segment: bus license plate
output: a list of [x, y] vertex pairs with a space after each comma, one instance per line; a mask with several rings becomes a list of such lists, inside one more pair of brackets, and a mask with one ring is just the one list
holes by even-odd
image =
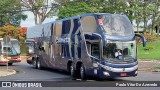
[[123, 77], [127, 76], [127, 73], [121, 73], [120, 76]]

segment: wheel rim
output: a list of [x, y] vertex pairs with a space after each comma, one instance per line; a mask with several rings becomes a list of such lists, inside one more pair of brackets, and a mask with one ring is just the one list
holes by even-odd
[[84, 79], [84, 69], [82, 65], [81, 68], [80, 72], [81, 76], [81, 79]]
[[34, 60], [33, 65], [36, 69], [36, 60]]
[[40, 61], [38, 61], [37, 66], [39, 70], [40, 68]]
[[74, 70], [73, 66], [71, 64], [70, 71], [71, 76], [73, 76]]

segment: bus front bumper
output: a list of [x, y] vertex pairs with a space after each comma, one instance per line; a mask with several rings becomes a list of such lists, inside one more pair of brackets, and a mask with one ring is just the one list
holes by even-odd
[[32, 60], [27, 60], [27, 61], [28, 64], [32, 64], [33, 63]]
[[2, 56], [0, 58], [0, 64], [11, 63], [16, 63], [21, 62], [21, 57], [19, 56], [9, 57], [11, 56], [6, 57]]
[[27, 63], [29, 64], [33, 64], [32, 57], [33, 56], [27, 56]]
[[138, 67], [136, 64], [136, 66], [125, 68], [116, 68], [106, 67], [102, 67], [99, 69], [99, 73], [98, 74], [97, 73], [98, 77], [103, 78], [109, 78], [124, 77], [132, 77], [137, 76], [138, 72]]

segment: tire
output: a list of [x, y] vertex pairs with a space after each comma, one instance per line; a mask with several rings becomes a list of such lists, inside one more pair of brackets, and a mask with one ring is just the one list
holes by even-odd
[[9, 66], [12, 66], [14, 64], [12, 63], [8, 63]]
[[75, 79], [76, 75], [76, 73], [73, 63], [70, 65], [70, 74], [73, 79]]
[[33, 59], [33, 66], [36, 70], [37, 68], [37, 60], [35, 59]]
[[84, 65], [82, 64], [80, 68], [80, 74], [81, 80], [86, 80], [87, 79], [86, 76]]
[[37, 64], [35, 65], [37, 65], [37, 69], [40, 69], [41, 71], [42, 68], [40, 60], [37, 60]]

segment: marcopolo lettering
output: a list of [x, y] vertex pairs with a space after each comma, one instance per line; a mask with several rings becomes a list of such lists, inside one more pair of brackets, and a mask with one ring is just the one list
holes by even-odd
[[69, 41], [71, 40], [67, 37], [64, 38], [60, 37], [56, 37], [56, 43], [59, 44], [63, 44], [71, 42]]

